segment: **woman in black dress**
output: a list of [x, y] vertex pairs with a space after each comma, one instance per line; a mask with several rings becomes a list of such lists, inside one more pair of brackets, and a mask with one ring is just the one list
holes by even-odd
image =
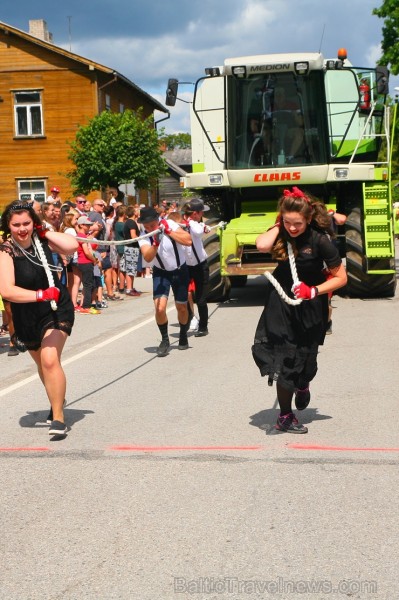
[[[328, 293], [346, 285], [347, 276], [338, 251], [327, 234], [331, 222], [324, 205], [294, 187], [292, 191], [286, 190], [279, 201], [276, 224], [256, 239], [258, 251], [271, 253], [279, 263], [273, 273], [274, 281], [268, 281], [265, 306], [258, 325], [252, 350], [254, 359], [262, 376], [268, 376], [269, 385], [277, 381], [277, 397], [281, 409], [275, 429], [292, 433], [307, 433], [307, 428], [300, 424], [292, 410], [292, 401], [294, 393], [296, 409], [303, 410], [308, 406], [310, 399], [309, 382], [316, 376], [318, 346], [323, 344], [328, 322]], [[329, 272], [329, 279], [325, 273], [327, 268]]]
[[30, 203], [15, 201], [7, 206], [1, 218], [1, 227], [7, 239], [0, 247], [0, 294], [11, 302], [15, 332], [13, 341], [20, 350], [28, 350], [37, 365], [39, 375], [44, 386], [51, 405], [51, 409], [47, 420], [51, 423], [49, 431], [50, 435], [64, 435], [67, 430], [64, 421], [63, 409], [66, 387], [65, 375], [60, 362], [62, 350], [74, 323], [74, 308], [67, 290], [60, 282], [57, 269], [52, 262], [52, 252], [69, 255], [76, 251], [78, 244], [74, 237], [45, 229]]

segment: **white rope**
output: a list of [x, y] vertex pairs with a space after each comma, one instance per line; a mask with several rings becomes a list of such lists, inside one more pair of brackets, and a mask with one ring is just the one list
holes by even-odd
[[[293, 299], [287, 295], [283, 288], [275, 278], [270, 272], [266, 271], [264, 274], [265, 276], [275, 288], [281, 298], [288, 304], [294, 306], [298, 305], [302, 303], [302, 299]], [[289, 262], [293, 281], [293, 287], [299, 283], [300, 283], [297, 272], [295, 258], [292, 246], [289, 242], [287, 242]]]
[[[89, 243], [90, 244], [107, 245], [111, 246], [112, 245], [126, 245], [134, 243], [138, 243], [139, 241], [155, 235], [162, 232], [164, 229], [159, 228], [151, 232], [131, 239], [125, 240], [98, 240], [95, 238], [83, 238], [78, 236], [75, 238], [77, 241]], [[217, 224], [208, 228], [211, 230], [221, 228], [225, 226], [225, 222], [222, 221]]]
[[139, 242], [139, 241], [155, 235], [162, 232], [161, 227], [151, 232], [131, 239], [125, 240], [118, 240], [120, 241], [112, 240], [98, 240], [95, 238], [82, 238], [78, 236], [75, 239], [78, 241], [85, 242], [90, 244], [107, 245], [111, 246], [112, 245], [126, 245]]
[[291, 273], [293, 281], [293, 286], [295, 286], [300, 283], [297, 272], [296, 265], [295, 257], [292, 246], [290, 242], [287, 242], [288, 254], [290, 265]]
[[[50, 268], [42, 245], [37, 234], [35, 232], [32, 239], [43, 267], [46, 273], [49, 284], [49, 287], [56, 287], [55, 284], [52, 272]], [[50, 305], [53, 311], [57, 311], [57, 304], [55, 300], [51, 300]]]

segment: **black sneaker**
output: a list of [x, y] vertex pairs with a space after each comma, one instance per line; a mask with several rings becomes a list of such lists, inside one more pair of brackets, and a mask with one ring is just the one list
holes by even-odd
[[169, 338], [167, 339], [162, 340], [157, 350], [157, 353], [158, 357], [163, 357], [167, 355], [168, 353], [169, 347], [170, 345]]
[[295, 416], [292, 412], [286, 415], [280, 415], [277, 420], [275, 428], [280, 431], [296, 434], [304, 434], [308, 432], [307, 428], [298, 422], [297, 418]]
[[67, 426], [63, 423], [59, 421], [55, 420], [54, 422], [53, 420], [49, 429], [49, 435], [59, 435], [61, 436], [66, 434], [67, 432]]
[[332, 321], [330, 320], [327, 324], [326, 335], [331, 335], [333, 333], [332, 328]]
[[14, 346], [10, 346], [9, 350], [7, 354], [9, 356], [15, 356], [19, 355], [19, 353], [18, 349]]
[[[51, 407], [50, 410], [47, 416], [46, 422], [47, 424], [51, 424], [53, 420], [53, 411]], [[66, 405], [66, 400], [64, 400], [63, 407], [67, 406]]]
[[304, 410], [309, 404], [311, 397], [309, 387], [303, 389], [299, 389], [298, 388], [295, 394], [295, 405], [298, 410]]
[[209, 332], [208, 333], [208, 329], [197, 329], [199, 330], [195, 332], [194, 336], [196, 337], [200, 337], [207, 336]]
[[184, 341], [179, 341], [178, 349], [181, 350], [185, 350], [189, 348], [189, 345], [187, 339], [184, 343]]

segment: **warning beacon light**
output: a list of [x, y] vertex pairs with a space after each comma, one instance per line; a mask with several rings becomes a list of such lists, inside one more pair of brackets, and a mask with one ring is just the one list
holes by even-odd
[[345, 48], [340, 48], [338, 51], [337, 55], [338, 59], [342, 61], [344, 64], [344, 62], [347, 58], [347, 52]]

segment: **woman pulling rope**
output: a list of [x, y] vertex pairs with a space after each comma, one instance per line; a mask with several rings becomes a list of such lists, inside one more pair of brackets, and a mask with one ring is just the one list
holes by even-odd
[[[277, 381], [277, 398], [281, 409], [275, 429], [292, 433], [307, 433], [308, 429], [299, 423], [292, 410], [292, 400], [295, 392], [295, 405], [298, 410], [303, 410], [308, 406], [310, 399], [309, 383], [316, 376], [318, 346], [323, 344], [328, 320], [328, 293], [345, 285], [347, 278], [339, 253], [325, 232], [329, 230], [331, 221], [323, 203], [312, 198], [294, 186], [292, 191], [286, 189], [278, 204], [278, 217], [274, 226], [257, 238], [256, 242], [259, 252], [270, 252], [279, 263], [273, 273], [273, 285], [267, 285], [265, 308], [259, 321], [252, 350], [253, 356], [262, 376], [267, 375], [269, 386]], [[327, 282], [324, 272], [326, 264], [332, 277]], [[290, 297], [291, 291], [295, 296], [295, 300]]]
[[36, 364], [40, 378], [45, 387], [51, 408], [46, 421], [50, 423], [49, 435], [65, 435], [67, 428], [65, 424], [63, 410], [66, 388], [65, 375], [60, 362], [61, 355], [66, 339], [71, 332], [74, 321], [74, 308], [67, 290], [53, 274], [59, 270], [52, 263], [51, 252], [67, 255], [74, 254], [78, 245], [76, 239], [69, 235], [44, 229], [31, 204], [15, 201], [7, 206], [1, 218], [1, 228], [8, 239], [0, 245], [0, 294], [11, 302], [11, 306], [15, 331], [13, 340], [19, 351], [28, 350]]

